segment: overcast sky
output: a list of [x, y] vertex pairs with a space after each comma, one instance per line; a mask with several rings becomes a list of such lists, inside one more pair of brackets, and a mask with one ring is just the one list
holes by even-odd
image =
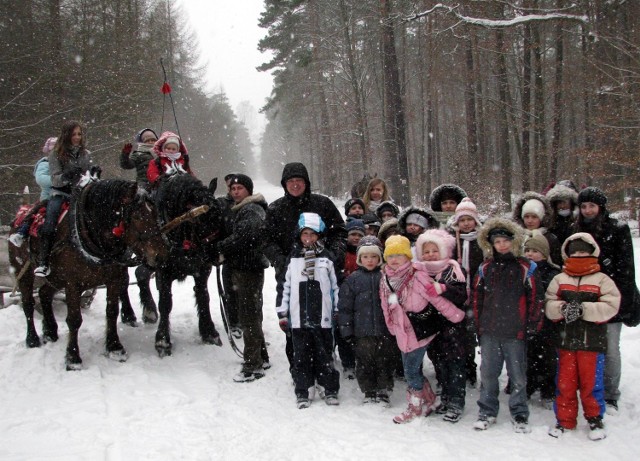
[[[208, 89], [218, 93], [222, 88], [227, 95], [232, 108], [236, 110], [240, 102], [248, 100], [257, 110], [264, 105], [266, 98], [270, 95], [272, 84], [271, 74], [255, 70], [257, 66], [268, 60], [268, 56], [258, 52], [257, 44], [267, 31], [258, 27], [258, 20], [263, 7], [263, 0], [179, 0], [190, 24], [198, 35], [200, 53], [203, 63], [207, 64], [206, 76]], [[264, 125], [264, 119], [260, 114], [260, 126]]]

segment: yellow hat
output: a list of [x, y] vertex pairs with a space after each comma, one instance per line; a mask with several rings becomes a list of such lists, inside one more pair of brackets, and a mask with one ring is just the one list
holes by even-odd
[[385, 242], [385, 246], [384, 255], [385, 260], [391, 255], [401, 254], [407, 256], [408, 260], [413, 260], [413, 255], [411, 249], [410, 241], [406, 237], [399, 235], [393, 235], [388, 238]]

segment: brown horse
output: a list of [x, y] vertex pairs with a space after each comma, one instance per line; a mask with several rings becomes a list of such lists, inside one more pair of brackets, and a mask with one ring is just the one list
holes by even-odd
[[[58, 340], [57, 324], [52, 308], [52, 299], [56, 291], [64, 289], [66, 293], [67, 313], [66, 323], [69, 329], [69, 335], [66, 354], [66, 370], [77, 370], [82, 368], [82, 360], [79, 353], [78, 332], [82, 322], [81, 295], [85, 289], [103, 285], [107, 288], [106, 327], [106, 352], [109, 357], [121, 361], [127, 360], [127, 354], [118, 337], [117, 324], [119, 309], [119, 296], [127, 279], [127, 267], [139, 264], [141, 260], [152, 267], [162, 262], [168, 254], [166, 242], [159, 229], [156, 211], [147, 194], [138, 191], [136, 183], [122, 180], [91, 181], [86, 187], [74, 191], [69, 212], [58, 225], [54, 246], [51, 256], [51, 273], [38, 291], [43, 312], [43, 338], [45, 342]], [[39, 246], [39, 238], [31, 237], [30, 243], [19, 248], [9, 245], [10, 263], [20, 277], [18, 282], [21, 292], [23, 309], [27, 320], [27, 334], [26, 343], [28, 347], [38, 347], [41, 341], [36, 331], [33, 317], [35, 301], [33, 296], [34, 276], [32, 269], [35, 265]], [[31, 266], [23, 270], [27, 262]]]

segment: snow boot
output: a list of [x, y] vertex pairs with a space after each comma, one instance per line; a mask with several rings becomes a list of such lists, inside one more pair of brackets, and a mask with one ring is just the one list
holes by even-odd
[[514, 428], [514, 432], [519, 433], [530, 433], [531, 429], [528, 422], [528, 417], [523, 415], [517, 415], [511, 420]]
[[391, 406], [390, 401], [390, 397], [388, 392], [386, 389], [382, 389], [377, 391], [376, 396], [377, 402], [381, 403], [382, 405], [386, 407], [390, 407]]
[[376, 403], [377, 401], [375, 392], [365, 392], [363, 403], [364, 404]]
[[423, 413], [423, 406], [425, 402], [423, 394], [423, 390], [408, 389], [407, 393], [407, 397], [408, 405], [406, 410], [402, 413], [398, 415], [393, 418], [394, 423], [401, 424], [409, 422], [417, 417], [420, 417]]
[[449, 408], [444, 415], [443, 418], [444, 421], [452, 423], [457, 423], [462, 417], [462, 411], [458, 409], [453, 408]]
[[554, 427], [549, 429], [548, 434], [550, 436], [556, 438], [560, 438], [564, 434], [567, 429], [560, 424], [561, 423], [557, 423]]
[[311, 401], [306, 397], [297, 397], [297, 407], [298, 409], [302, 409], [309, 408]]
[[606, 410], [605, 410], [607, 415], [614, 416], [618, 414], [619, 410], [617, 400], [610, 399], [606, 399], [608, 400], [605, 400], [606, 406]]
[[325, 404], [331, 406], [335, 406], [339, 405], [339, 402], [337, 394], [326, 394], [324, 398], [325, 402]]
[[439, 405], [437, 401], [438, 399], [435, 393], [432, 389], [428, 380], [425, 379], [422, 391], [425, 407], [426, 407], [425, 412], [425, 416], [429, 416], [432, 412], [436, 411]]
[[496, 423], [496, 417], [492, 416], [480, 415], [477, 420], [474, 424], [473, 426], [475, 430], [481, 431], [486, 430], [492, 425]]
[[588, 436], [590, 440], [596, 441], [604, 439], [607, 435], [604, 426], [602, 418], [603, 417], [597, 416], [596, 417], [588, 418], [587, 421], [588, 422], [590, 431]]

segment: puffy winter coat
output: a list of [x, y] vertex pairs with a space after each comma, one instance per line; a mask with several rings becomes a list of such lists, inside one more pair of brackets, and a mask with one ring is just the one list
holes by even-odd
[[34, 168], [34, 175], [36, 182], [41, 189], [40, 197], [40, 201], [49, 199], [51, 193], [51, 189], [52, 185], [50, 172], [48, 158], [43, 156], [36, 164]]
[[295, 244], [288, 264], [283, 287], [283, 295], [281, 304], [275, 308], [279, 318], [289, 317], [290, 328], [332, 328], [333, 313], [337, 307], [339, 290], [334, 265], [325, 249], [316, 254], [314, 270], [314, 279], [310, 280], [305, 271], [305, 259], [302, 253], [301, 245]]
[[154, 159], [153, 149], [153, 145], [139, 143], [137, 149], [130, 153], [131, 154], [120, 153], [120, 167], [123, 169], [136, 169], [136, 181], [139, 186], [146, 189], [149, 185], [149, 181], [147, 177], [148, 164]]
[[232, 218], [231, 234], [218, 243], [218, 249], [224, 256], [225, 262], [230, 268], [245, 271], [261, 271], [268, 267], [268, 261], [262, 252], [264, 237], [262, 229], [266, 214], [267, 204], [263, 196], [259, 193], [247, 197], [231, 208]]
[[413, 273], [409, 281], [396, 296], [403, 304], [390, 303], [389, 299], [392, 292], [387, 283], [383, 274], [380, 283], [380, 298], [386, 324], [391, 334], [395, 336], [399, 349], [403, 352], [410, 352], [420, 347], [424, 347], [431, 342], [435, 335], [422, 340], [417, 340], [412, 326], [406, 312], [420, 312], [430, 303], [446, 318], [453, 323], [458, 323], [464, 319], [465, 313], [448, 300], [442, 296], [430, 297], [426, 291], [426, 284], [433, 281], [426, 271], [423, 265], [418, 263], [412, 263]]
[[340, 286], [338, 308], [338, 321], [341, 333], [343, 337], [353, 336], [358, 337], [377, 337], [391, 335], [386, 325], [380, 299], [380, 288], [381, 270], [377, 268], [371, 271], [361, 267], [347, 278]]
[[77, 184], [81, 177], [91, 166], [91, 160], [90, 153], [87, 149], [82, 149], [77, 152], [67, 151], [67, 159], [61, 160], [56, 150], [52, 150], [48, 157], [49, 168], [52, 186], [51, 191], [51, 196], [70, 196], [73, 186]]
[[[166, 173], [167, 168], [171, 167], [174, 162], [189, 174], [194, 175], [189, 165], [189, 157], [187, 149], [182, 140], [175, 133], [168, 131], [164, 131], [154, 145], [153, 150], [157, 156], [154, 160], [149, 162], [147, 169], [147, 178], [151, 187], [154, 187], [162, 174]], [[180, 145], [179, 149], [181, 156], [175, 161], [163, 155], [162, 151], [164, 144], [169, 137], [178, 137]]]

